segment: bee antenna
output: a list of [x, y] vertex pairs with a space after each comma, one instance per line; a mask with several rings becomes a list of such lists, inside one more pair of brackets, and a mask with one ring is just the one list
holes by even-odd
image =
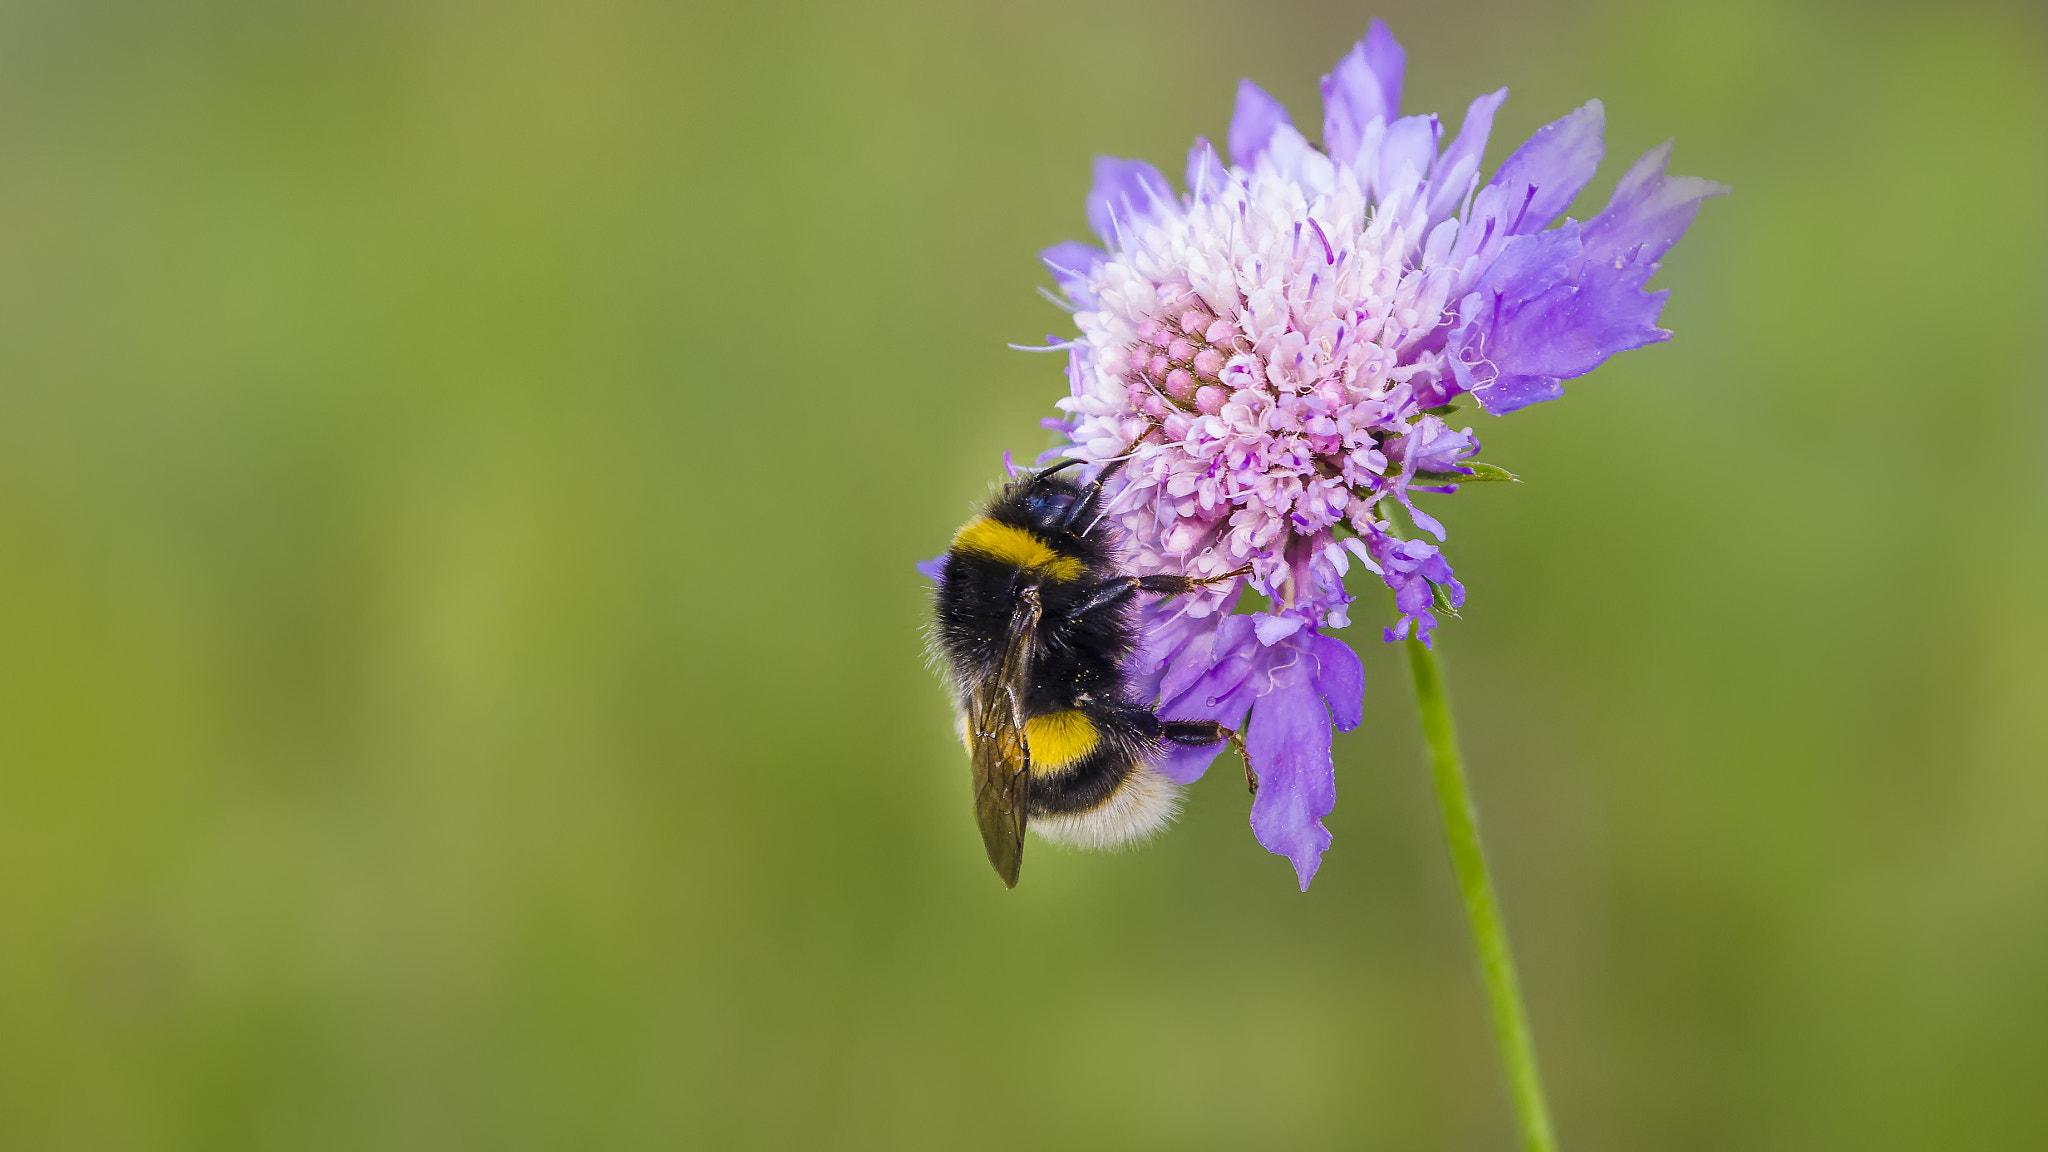
[[1034, 474], [1032, 478], [1034, 482], [1042, 481], [1066, 469], [1082, 465], [1085, 461], [1075, 458], [1071, 458], [1051, 466], [1040, 470]]

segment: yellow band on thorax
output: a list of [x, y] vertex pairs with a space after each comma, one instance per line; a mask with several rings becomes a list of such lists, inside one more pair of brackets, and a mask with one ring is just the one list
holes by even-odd
[[1058, 773], [1091, 753], [1100, 741], [1100, 735], [1094, 723], [1078, 709], [1035, 717], [1027, 721], [1025, 727], [1032, 772], [1037, 773]]
[[1079, 579], [1086, 568], [1080, 559], [1059, 554], [1046, 542], [1028, 530], [985, 517], [968, 522], [955, 536], [952, 547], [956, 550], [990, 558], [1022, 568], [1035, 570], [1048, 579], [1070, 581]]

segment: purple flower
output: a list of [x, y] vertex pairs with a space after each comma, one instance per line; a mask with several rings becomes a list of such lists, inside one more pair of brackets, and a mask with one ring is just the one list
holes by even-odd
[[[1379, 20], [1323, 81], [1322, 148], [1309, 144], [1280, 103], [1248, 80], [1241, 83], [1224, 161], [1206, 139], [1190, 149], [1182, 194], [1147, 162], [1098, 157], [1086, 212], [1104, 250], [1070, 240], [1042, 254], [1077, 313], [1061, 419], [1049, 423], [1070, 441], [1060, 454], [1096, 463], [1127, 457], [1108, 510], [1121, 524], [1130, 569], [1214, 577], [1248, 565], [1252, 575], [1146, 608], [1144, 644], [1133, 660], [1141, 691], [1157, 691], [1162, 716], [1247, 723], [1248, 755], [1262, 782], [1251, 820], [1260, 843], [1292, 860], [1305, 889], [1330, 838], [1321, 821], [1335, 803], [1330, 730], [1357, 724], [1364, 686], [1356, 654], [1325, 632], [1349, 624], [1345, 576], [1354, 560], [1390, 588], [1399, 617], [1385, 636], [1430, 639], [1438, 607], [1463, 605], [1464, 591], [1435, 543], [1397, 536], [1392, 508], [1439, 543], [1446, 533], [1412, 495], [1453, 491], [1480, 443], [1442, 420], [1443, 408], [1467, 392], [1494, 416], [1549, 398], [1615, 353], [1670, 338], [1655, 324], [1667, 294], [1643, 289], [1704, 199], [1728, 190], [1707, 180], [1665, 175], [1669, 143], [1638, 160], [1597, 217], [1550, 226], [1589, 181], [1603, 156], [1604, 109], [1596, 100], [1541, 129], [1483, 181], [1484, 146], [1505, 89], [1474, 99], [1449, 143], [1436, 116], [1398, 114], [1406, 54]], [[1200, 776], [1217, 753], [1214, 748], [1173, 751], [1163, 769], [1183, 783]], [[1270, 598], [1270, 612], [1232, 615], [1245, 582]]]

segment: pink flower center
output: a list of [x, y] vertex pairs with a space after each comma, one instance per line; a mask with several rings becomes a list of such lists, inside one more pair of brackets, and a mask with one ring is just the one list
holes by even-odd
[[1136, 342], [1129, 346], [1125, 380], [1130, 408], [1160, 422], [1176, 411], [1188, 414], [1212, 414], [1222, 409], [1230, 391], [1222, 384], [1222, 370], [1231, 357], [1250, 348], [1235, 326], [1209, 312], [1192, 290], [1182, 286], [1179, 291], [1164, 290], [1160, 310], [1139, 325]]

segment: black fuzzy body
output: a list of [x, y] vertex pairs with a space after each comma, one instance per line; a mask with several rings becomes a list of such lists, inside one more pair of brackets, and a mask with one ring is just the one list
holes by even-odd
[[[1100, 739], [1090, 753], [1055, 773], [1031, 772], [1024, 807], [1031, 817], [1088, 812], [1108, 802], [1134, 771], [1157, 756], [1167, 730], [1150, 706], [1129, 698], [1123, 665], [1137, 641], [1133, 601], [1139, 582], [1120, 573], [1113, 527], [1096, 509], [1100, 486], [1080, 484], [1042, 472], [1005, 485], [978, 519], [964, 528], [948, 555], [935, 597], [935, 637], [965, 714], [969, 701], [989, 691], [1004, 662], [1012, 622], [1029, 588], [1043, 608], [1036, 628], [1022, 641], [1029, 646], [1029, 672], [1021, 694], [1025, 719], [1078, 710], [1093, 724]], [[1071, 579], [962, 546], [984, 519], [1024, 531], [1057, 555]]]

